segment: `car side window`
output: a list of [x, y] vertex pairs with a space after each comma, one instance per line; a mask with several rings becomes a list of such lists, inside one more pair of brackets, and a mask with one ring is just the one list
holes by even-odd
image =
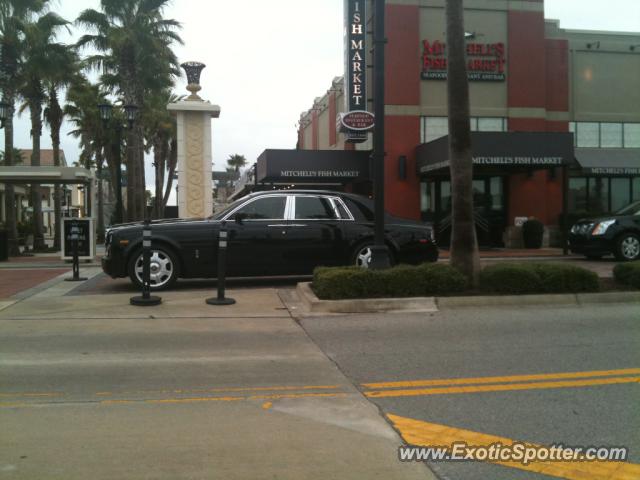
[[373, 212], [363, 205], [349, 198], [343, 198], [346, 204], [353, 216], [356, 221], [363, 222], [369, 222], [374, 221], [374, 216]]
[[331, 203], [327, 198], [322, 197], [300, 196], [296, 196], [295, 213], [295, 219], [304, 220], [332, 220], [336, 219], [336, 215]]
[[272, 220], [276, 219], [281, 220], [285, 217], [286, 196], [274, 196], [272, 197], [260, 198], [246, 205], [237, 211], [236, 214], [242, 214], [246, 220]]

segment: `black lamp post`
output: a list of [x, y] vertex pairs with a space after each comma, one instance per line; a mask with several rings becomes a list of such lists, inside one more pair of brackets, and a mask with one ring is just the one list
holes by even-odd
[[[115, 223], [123, 223], [123, 217], [122, 184], [122, 167], [121, 154], [122, 132], [122, 125], [118, 121], [115, 125], [116, 138], [115, 142], [112, 146], [112, 150], [115, 155], [116, 169], [116, 196]], [[138, 108], [136, 105], [129, 104], [124, 106], [124, 113], [128, 129], [132, 128], [137, 116]], [[100, 116], [105, 125], [111, 121], [113, 114], [113, 106], [107, 103], [98, 105]]]
[[374, 149], [373, 154], [374, 200], [374, 245], [372, 249], [372, 256], [369, 268], [376, 269], [390, 268], [390, 258], [388, 248], [385, 243], [384, 212], [384, 172], [385, 168], [384, 125], [385, 116], [384, 107], [385, 103], [384, 94], [384, 63], [385, 59], [384, 52], [386, 42], [385, 33], [385, 0], [375, 0], [374, 39], [374, 104], [375, 124], [373, 138]]

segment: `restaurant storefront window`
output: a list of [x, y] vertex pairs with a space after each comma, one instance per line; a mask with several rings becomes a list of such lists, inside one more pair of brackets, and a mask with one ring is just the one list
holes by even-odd
[[611, 178], [611, 211], [614, 212], [629, 204], [631, 200], [630, 182], [628, 178]]
[[575, 177], [569, 179], [569, 198], [568, 207], [570, 212], [587, 212], [587, 178], [583, 177]]
[[588, 188], [589, 192], [588, 203], [588, 211], [593, 214], [598, 214], [610, 211], [608, 207], [609, 193], [609, 185], [608, 178], [598, 177], [590, 177]]
[[612, 213], [635, 201], [640, 199], [640, 177], [584, 177], [573, 177], [569, 179], [569, 201], [568, 207], [570, 213], [579, 213], [587, 215], [597, 215], [605, 213]]

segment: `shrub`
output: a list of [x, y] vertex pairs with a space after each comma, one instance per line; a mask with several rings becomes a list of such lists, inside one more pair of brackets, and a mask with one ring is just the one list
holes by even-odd
[[488, 266], [481, 270], [479, 277], [480, 290], [489, 293], [512, 294], [523, 294], [541, 291], [541, 279], [529, 265], [512, 263], [505, 263]]
[[505, 263], [490, 266], [483, 269], [480, 274], [480, 287], [482, 291], [490, 293], [511, 294], [557, 293], [568, 293], [595, 292], [599, 290], [599, 279], [595, 272], [573, 265], [558, 263]]
[[438, 264], [426, 264], [418, 266], [401, 265], [387, 270], [372, 270], [355, 267], [337, 267], [333, 268], [319, 267], [314, 272], [312, 287], [319, 298], [332, 299], [428, 296], [457, 293], [464, 291], [468, 284], [466, 277], [458, 271], [448, 265]]
[[529, 248], [536, 249], [540, 248], [542, 244], [544, 232], [544, 225], [538, 220], [531, 218], [525, 222], [522, 226], [523, 240], [525, 248]]
[[620, 284], [633, 287], [640, 290], [640, 261], [634, 261], [636, 262], [621, 263], [616, 265], [613, 270], [614, 279]]

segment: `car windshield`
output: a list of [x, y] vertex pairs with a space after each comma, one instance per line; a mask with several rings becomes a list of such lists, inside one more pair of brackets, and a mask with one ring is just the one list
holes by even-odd
[[640, 201], [638, 201], [626, 206], [619, 210], [615, 212], [615, 215], [640, 215]]

